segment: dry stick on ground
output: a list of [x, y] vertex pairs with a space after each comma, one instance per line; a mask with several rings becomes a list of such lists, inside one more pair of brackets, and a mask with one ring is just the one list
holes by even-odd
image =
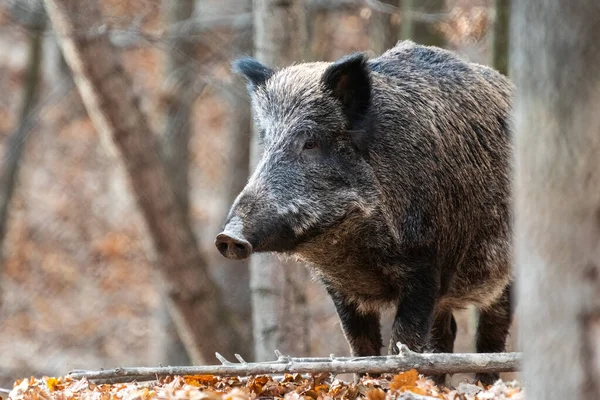
[[130, 181], [138, 206], [142, 212], [158, 258], [157, 264], [167, 288], [169, 306], [177, 329], [194, 363], [206, 363], [212, 359], [215, 350], [229, 351], [238, 340], [232, 335], [218, 334], [225, 330], [232, 332], [223, 322], [228, 312], [223, 305], [219, 291], [208, 275], [206, 263], [202, 257], [190, 226], [183, 214], [168, 179], [166, 170], [159, 155], [157, 139], [139, 108], [139, 101], [132, 90], [132, 84], [106, 34], [90, 36], [81, 33], [102, 24], [100, 8], [95, 0], [45, 0], [46, 9], [57, 34], [65, 59], [73, 72], [74, 78], [89, 115], [99, 133], [110, 138], [119, 152]]
[[371, 374], [392, 373], [415, 369], [424, 374], [491, 372], [513, 372], [520, 369], [521, 353], [415, 353], [403, 345], [399, 345], [401, 354], [393, 356], [361, 357], [297, 358], [284, 356], [277, 352], [278, 360], [270, 362], [246, 363], [238, 356], [239, 363], [231, 363], [216, 353], [223, 365], [213, 366], [138, 368], [120, 368], [98, 371], [73, 371], [67, 376], [73, 379], [87, 378], [89, 380], [115, 383], [120, 382], [153, 380], [159, 377], [178, 375], [197, 375], [243, 376], [250, 375], [296, 373], [330, 373], [334, 374], [353, 373], [367, 373]]

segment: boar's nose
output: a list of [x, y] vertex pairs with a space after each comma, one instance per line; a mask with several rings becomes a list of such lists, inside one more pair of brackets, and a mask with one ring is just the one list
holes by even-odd
[[252, 252], [252, 245], [246, 240], [225, 231], [216, 236], [215, 244], [221, 254], [225, 257], [231, 259], [244, 259], [249, 257]]

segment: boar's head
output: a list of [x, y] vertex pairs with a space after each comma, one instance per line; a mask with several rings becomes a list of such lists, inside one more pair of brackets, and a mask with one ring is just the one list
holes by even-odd
[[222, 255], [232, 259], [245, 259], [253, 252], [275, 252], [294, 253], [299, 244], [317, 240], [349, 216], [366, 212], [377, 199], [374, 174], [367, 161], [369, 144], [368, 136], [371, 104], [371, 79], [366, 57], [361, 54], [353, 54], [333, 63], [311, 63], [294, 65], [280, 70], [274, 70], [250, 58], [238, 59], [233, 68], [245, 76], [251, 96], [255, 123], [262, 149], [262, 155], [254, 172], [232, 206], [223, 231], [217, 236], [215, 244]]

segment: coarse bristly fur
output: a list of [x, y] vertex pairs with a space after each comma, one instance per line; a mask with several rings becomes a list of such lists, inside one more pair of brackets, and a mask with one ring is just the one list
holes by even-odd
[[[331, 295], [354, 356], [379, 355], [383, 347], [378, 316], [382, 308], [394, 306], [397, 310], [388, 351], [397, 352], [396, 341], [416, 351], [452, 352], [457, 327], [451, 311], [472, 304], [481, 309], [476, 348], [478, 352], [503, 352], [511, 320], [511, 254], [509, 161], [511, 152], [509, 113], [514, 89], [508, 79], [492, 69], [464, 61], [449, 51], [403, 41], [377, 58], [368, 60], [362, 53], [347, 56], [334, 63], [305, 63], [274, 70], [251, 59], [237, 60], [234, 68], [247, 77], [256, 122], [264, 152], [258, 166], [232, 207], [228, 220], [236, 219], [235, 227], [225, 225], [224, 233], [247, 241], [252, 252], [268, 251], [292, 254], [308, 263]], [[497, 378], [497, 373], [477, 376], [487, 384]]]

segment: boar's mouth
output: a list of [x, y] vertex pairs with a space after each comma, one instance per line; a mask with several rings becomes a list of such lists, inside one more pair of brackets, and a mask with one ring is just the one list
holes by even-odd
[[252, 245], [246, 240], [233, 232], [227, 230], [217, 235], [215, 242], [215, 244], [219, 252], [225, 257], [229, 259], [240, 260], [248, 258], [252, 253]]

